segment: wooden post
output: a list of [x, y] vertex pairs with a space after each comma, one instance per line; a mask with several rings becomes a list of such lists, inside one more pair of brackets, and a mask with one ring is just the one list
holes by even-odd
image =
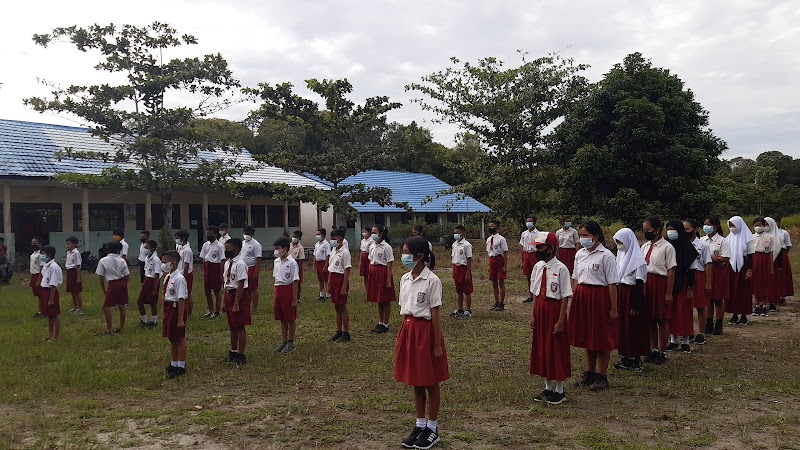
[[[11, 237], [11, 189], [10, 182], [5, 182], [3, 188], [3, 217], [4, 235], [7, 247], [11, 248], [12, 244]], [[18, 250], [14, 245], [15, 251], [9, 253], [8, 257], [9, 261], [13, 261], [14, 255]]]
[[89, 190], [86, 186], [82, 190], [82, 211], [81, 220], [84, 239], [83, 245], [84, 247], [84, 251], [90, 251], [91, 242], [90, 241], [89, 211]]
[[483, 240], [487, 239], [485, 237], [485, 227], [484, 218], [481, 218], [481, 239]]
[[152, 230], [152, 194], [147, 191], [145, 201], [145, 230]]
[[251, 199], [247, 199], [246, 204], [246, 224], [252, 226], [253, 223], [252, 218], [252, 203]]
[[284, 201], [283, 204], [283, 214], [284, 234], [288, 236], [289, 234], [289, 227], [288, 223], [289, 219], [288, 207], [289, 207], [288, 201]]

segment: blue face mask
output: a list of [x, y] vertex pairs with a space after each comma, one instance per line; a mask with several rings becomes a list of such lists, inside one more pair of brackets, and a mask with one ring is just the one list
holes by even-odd
[[380, 235], [378, 234], [373, 233], [371, 236], [371, 238], [373, 241], [377, 241], [380, 240]]
[[47, 261], [47, 256], [45, 255], [40, 255], [38, 259], [41, 264], [45, 264]]
[[401, 261], [403, 265], [406, 269], [411, 269], [416, 266], [416, 262], [413, 260], [414, 256], [410, 254], [402, 254], [401, 259]]
[[323, 237], [320, 235], [315, 235], [315, 238], [316, 242], [320, 242], [323, 241]]
[[176, 246], [180, 246], [181, 244], [181, 239], [175, 239], [175, 242]]
[[667, 239], [673, 241], [677, 240], [679, 237], [679, 232], [676, 230], [667, 230]]
[[713, 226], [705, 225], [703, 227], [704, 232], [708, 235], [712, 234], [713, 233], [715, 229]]
[[593, 239], [589, 237], [585, 237], [587, 238], [580, 238], [580, 244], [583, 248], [588, 249], [590, 249], [594, 244]]
[[149, 255], [151, 254], [150, 250], [146, 249], [143, 249], [142, 255], [145, 257], [151, 256]]
[[534, 222], [526, 222], [526, 226], [528, 230], [532, 230], [535, 226]]
[[455, 234], [454, 235], [453, 234], [454, 240], [459, 241], [462, 239], [462, 235], [460, 234]]
[[572, 225], [572, 223], [570, 222], [565, 222], [564, 224], [564, 228], [570, 228]]

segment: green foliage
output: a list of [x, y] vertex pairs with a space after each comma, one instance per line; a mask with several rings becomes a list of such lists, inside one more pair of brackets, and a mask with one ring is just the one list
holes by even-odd
[[[458, 224], [453, 223], [429, 224], [420, 221], [416, 222], [396, 225], [392, 226], [390, 231], [391, 243], [395, 245], [400, 245], [404, 240], [412, 235], [411, 231], [414, 226], [419, 225], [424, 226], [424, 234], [427, 240], [435, 246], [441, 246], [449, 249], [453, 242], [454, 229]], [[468, 224], [465, 226], [466, 230], [466, 235], [468, 239], [480, 239], [480, 223], [476, 224]]]

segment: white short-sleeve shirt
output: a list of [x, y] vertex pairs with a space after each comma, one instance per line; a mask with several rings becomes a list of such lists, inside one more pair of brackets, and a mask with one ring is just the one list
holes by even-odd
[[257, 259], [263, 257], [263, 249], [261, 244], [253, 237], [249, 242], [245, 241], [242, 242], [242, 249], [240, 253], [247, 267], [254, 267]]
[[82, 258], [79, 250], [76, 248], [68, 252], [67, 252], [65, 264], [66, 269], [76, 269], [80, 270], [82, 263]]
[[619, 284], [620, 280], [617, 271], [615, 256], [600, 243], [591, 253], [588, 249], [582, 248], [576, 253], [574, 268], [573, 277], [579, 284], [583, 284], [599, 286], [605, 286], [613, 284]]
[[138, 261], [142, 262], [146, 261], [146, 257], [144, 256], [145, 244], [143, 243], [141, 243], [139, 249]]
[[553, 258], [549, 261], [540, 261], [535, 264], [530, 278], [531, 284], [530, 291], [534, 296], [538, 296], [540, 292], [544, 274], [547, 278], [545, 286], [546, 293], [546, 297], [552, 299], [561, 300], [572, 296], [573, 293], [571, 283], [570, 274], [568, 268], [556, 258]]
[[334, 248], [329, 256], [328, 265], [328, 272], [340, 274], [344, 274], [346, 269], [352, 268], [351, 255], [349, 249], [343, 245], [340, 249]]
[[399, 301], [401, 315], [408, 315], [419, 318], [431, 320], [431, 309], [442, 306], [442, 283], [438, 276], [425, 267], [416, 279], [412, 279], [412, 272], [407, 272], [401, 277], [400, 284], [400, 290]]
[[296, 244], [292, 243], [289, 249], [289, 255], [296, 261], [306, 260], [304, 247], [299, 243]]
[[369, 252], [370, 247], [373, 241], [371, 239], [367, 238], [368, 239], [362, 239], [360, 243], [360, 251], [363, 252]]
[[331, 251], [331, 247], [328, 241], [324, 240], [319, 242], [315, 243], [314, 252], [313, 251], [315, 261], [326, 261]]
[[773, 251], [775, 244], [773, 241], [773, 237], [764, 233], [760, 234], [754, 234], [755, 237], [753, 241], [754, 251], [757, 253], [769, 253]]
[[38, 250], [37, 250], [30, 255], [30, 267], [29, 269], [31, 274], [33, 275], [41, 273], [42, 264], [40, 263], [39, 256], [43, 254]]
[[647, 277], [647, 269], [645, 265], [643, 265], [634, 270], [627, 274], [621, 278], [620, 283], [625, 285], [634, 286], [637, 280], [641, 280], [646, 283]]
[[223, 261], [224, 257], [224, 247], [219, 240], [216, 240], [212, 242], [208, 241], [204, 243], [201, 249], [200, 256], [205, 261], [212, 263], [219, 263]]
[[129, 244], [124, 240], [126, 239], [122, 239], [119, 241], [122, 246], [122, 251], [121, 249], [120, 255], [123, 259], [127, 259], [127, 258], [129, 254]]
[[176, 302], [182, 299], [184, 300], [188, 299], [188, 287], [186, 279], [181, 272], [176, 269], [176, 270], [170, 273], [165, 279], [164, 302]]
[[519, 242], [525, 252], [535, 252], [537, 248], [535, 241], [537, 236], [538, 236], [539, 232], [535, 227], [533, 230], [527, 230], [522, 232]]
[[784, 229], [779, 230], [782, 236], [782, 248], [787, 249], [792, 247], [791, 237], [788, 231]]
[[225, 262], [223, 277], [224, 286], [226, 290], [238, 289], [240, 281], [244, 281], [243, 289], [247, 289], [249, 286], [248, 279], [247, 266], [242, 259], [241, 255], [237, 255], [237, 256]]
[[472, 244], [465, 239], [461, 239], [460, 241], [455, 241], [452, 245], [451, 255], [452, 257], [452, 264], [460, 266], [465, 266], [468, 264], [468, 260], [473, 257], [473, 249]]
[[689, 267], [690, 270], [701, 271], [705, 272], [705, 265], [711, 263], [711, 253], [710, 246], [705, 242], [698, 238], [696, 238], [691, 242], [699, 254]]
[[223, 235], [224, 234], [220, 234], [219, 242], [224, 246], [224, 245], [227, 241], [231, 239], [231, 237], [229, 233], [226, 233]]
[[296, 281], [299, 281], [299, 277], [298, 266], [295, 260], [290, 255], [284, 259], [278, 258], [274, 260], [273, 274], [275, 286], [282, 286], [289, 285]]
[[145, 276], [148, 278], [160, 278], [162, 274], [162, 264], [156, 252], [153, 252], [145, 261]]
[[112, 253], [100, 259], [95, 273], [106, 278], [106, 280], [111, 281], [122, 279], [130, 274], [127, 263], [119, 254]]
[[486, 241], [486, 250], [489, 257], [501, 256], [508, 251], [508, 247], [506, 239], [501, 234], [497, 233], [490, 236]]
[[652, 245], [653, 248], [647, 268], [648, 273], [663, 276], [668, 276], [668, 271], [677, 266], [676, 257], [676, 252], [673, 246], [662, 237], [654, 245], [651, 240], [643, 244], [641, 249], [646, 259]]
[[730, 258], [730, 249], [728, 241], [718, 233], [711, 237], [707, 236], [703, 236], [700, 240], [704, 242], [708, 245], [710, 249], [711, 255]]
[[558, 229], [555, 233], [559, 241], [559, 248], [575, 248], [579, 242], [579, 236], [577, 230], [571, 227], [565, 230], [563, 227]]
[[55, 260], [51, 260], [44, 265], [41, 272], [42, 276], [40, 285], [44, 288], [57, 287], [63, 283], [63, 276], [61, 268]]
[[193, 251], [188, 243], [181, 246], [177, 246], [176, 249], [180, 255], [179, 270], [183, 273], [185, 267], [188, 267], [188, 273], [193, 273]]
[[373, 242], [370, 248], [369, 254], [369, 258], [371, 265], [381, 265], [386, 266], [390, 262], [394, 261], [393, 250], [391, 246], [383, 240], [380, 244]]

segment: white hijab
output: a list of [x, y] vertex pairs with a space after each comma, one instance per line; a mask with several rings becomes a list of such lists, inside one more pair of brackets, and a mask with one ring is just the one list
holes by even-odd
[[743, 220], [741, 216], [734, 216], [727, 221], [735, 226], [736, 230], [729, 233], [729, 235], [725, 238], [729, 244], [731, 254], [730, 263], [734, 271], [738, 273], [743, 267], [749, 244], [754, 240], [754, 236]]
[[622, 228], [614, 234], [613, 239], [620, 242], [624, 245], [625, 249], [619, 249], [616, 258], [618, 275], [621, 280], [629, 274], [636, 271], [641, 267], [646, 267], [646, 261], [633, 231], [628, 228]]
[[770, 230], [763, 233], [770, 235], [773, 239], [772, 256], [773, 262], [777, 259], [782, 249], [783, 245], [783, 237], [781, 232], [776, 222], [773, 218], [767, 217], [765, 220]]

